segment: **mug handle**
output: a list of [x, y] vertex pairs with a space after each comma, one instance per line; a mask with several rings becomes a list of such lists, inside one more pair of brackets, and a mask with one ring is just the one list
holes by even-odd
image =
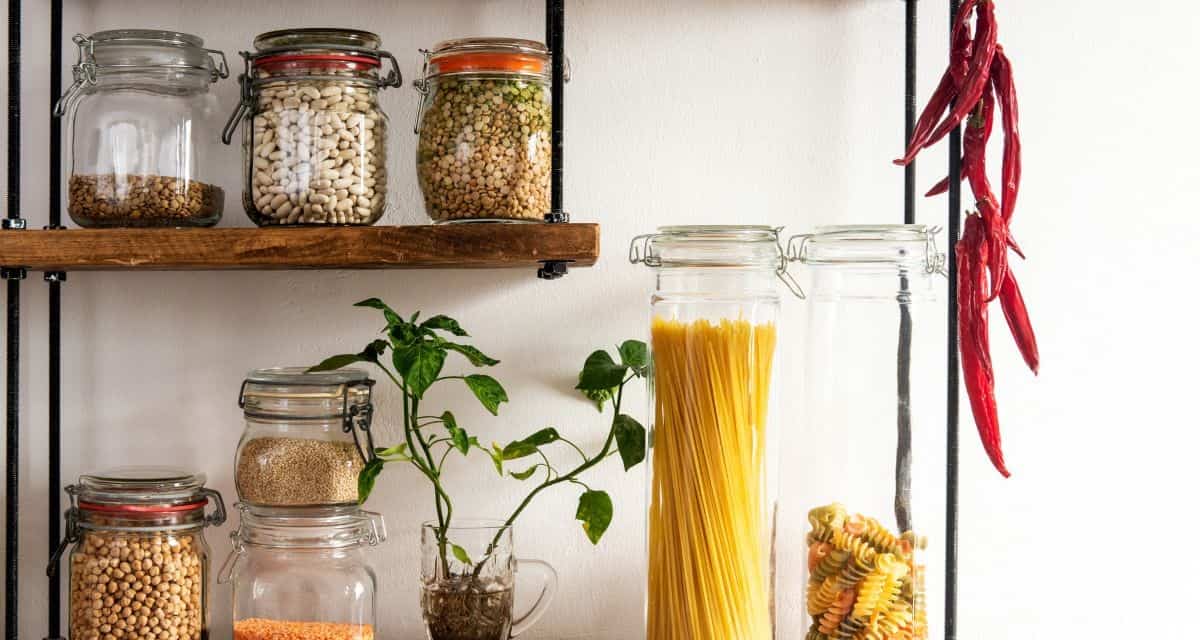
[[558, 575], [550, 564], [537, 560], [517, 559], [517, 574], [525, 571], [540, 574], [542, 583], [541, 592], [529, 610], [521, 616], [515, 617], [510, 632], [510, 638], [514, 638], [532, 627], [545, 613], [557, 592], [558, 584]]

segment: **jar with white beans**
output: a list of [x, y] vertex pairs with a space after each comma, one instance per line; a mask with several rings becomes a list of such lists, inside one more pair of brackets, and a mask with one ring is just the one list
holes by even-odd
[[551, 172], [552, 168], [550, 54], [544, 44], [527, 40], [488, 37], [445, 41], [426, 53], [425, 71], [415, 84], [423, 97], [418, 117], [417, 176], [428, 214], [434, 222], [519, 221], [543, 221], [551, 209]]
[[[357, 30], [323, 28], [276, 31], [257, 36], [254, 53], [242, 52], [247, 68], [241, 78], [243, 99], [224, 131], [227, 144], [243, 119], [244, 206], [250, 218], [259, 225], [367, 225], [376, 222], [386, 209], [388, 196], [387, 145], [388, 118], [379, 106], [378, 95], [382, 88], [398, 86], [402, 80], [394, 56], [379, 49], [380, 41], [377, 35]], [[386, 76], [380, 73], [385, 58], [392, 66]]]

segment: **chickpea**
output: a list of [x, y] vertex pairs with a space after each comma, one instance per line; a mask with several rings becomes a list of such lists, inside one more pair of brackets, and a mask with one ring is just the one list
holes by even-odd
[[71, 595], [71, 637], [89, 640], [101, 640], [179, 638], [186, 640], [200, 640], [204, 623], [202, 586], [204, 582], [202, 547], [195, 539], [196, 534], [131, 534], [88, 530], [71, 557], [70, 591]]

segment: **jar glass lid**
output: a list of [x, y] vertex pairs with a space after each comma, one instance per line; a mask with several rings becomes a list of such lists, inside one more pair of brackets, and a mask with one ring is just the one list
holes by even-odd
[[365, 371], [349, 368], [323, 372], [310, 372], [298, 366], [255, 370], [249, 374], [243, 383], [239, 405], [243, 407], [247, 415], [271, 418], [325, 419], [343, 417], [370, 403], [373, 382]]
[[497, 37], [473, 37], [450, 40], [439, 43], [428, 54], [428, 75], [433, 76], [472, 73], [497, 73], [543, 77], [549, 74], [550, 53], [545, 44], [532, 40]]
[[195, 502], [202, 499], [202, 490], [207, 479], [203, 473], [192, 473], [179, 468], [158, 466], [129, 466], [115, 468], [91, 474], [82, 475], [73, 490], [81, 502], [104, 504], [174, 504]]
[[699, 225], [660, 227], [656, 233], [635, 238], [631, 247], [631, 261], [643, 263], [655, 267], [765, 268], [780, 269], [783, 262], [783, 252], [779, 242], [779, 228], [759, 225]]
[[382, 515], [357, 508], [342, 508], [282, 507], [268, 508], [240, 505], [240, 528], [233, 535], [235, 539], [247, 544], [279, 548], [335, 548], [353, 546], [365, 543], [375, 545], [386, 540], [386, 529]]
[[377, 34], [362, 30], [326, 27], [275, 30], [263, 33], [254, 38], [254, 48], [260, 52], [281, 49], [304, 49], [343, 48], [377, 50], [381, 44], [381, 39]]
[[81, 62], [93, 62], [98, 68], [167, 67], [202, 70], [214, 73], [218, 72], [218, 66], [204, 47], [204, 40], [192, 34], [166, 30], [134, 29], [120, 29], [97, 32], [89, 36], [77, 35], [74, 40], [80, 46]]
[[889, 225], [842, 225], [817, 227], [815, 234], [793, 237], [789, 253], [798, 261], [811, 266], [892, 267], [923, 268], [931, 272], [939, 271], [945, 262], [945, 255], [938, 252], [934, 241], [939, 228], [922, 225], [893, 224]]

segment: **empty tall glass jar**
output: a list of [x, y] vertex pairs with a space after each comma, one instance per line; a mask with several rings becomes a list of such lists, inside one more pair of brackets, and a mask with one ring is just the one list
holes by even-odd
[[[244, 209], [257, 225], [369, 225], [377, 221], [386, 209], [388, 189], [387, 146], [388, 118], [379, 103], [379, 90], [400, 85], [401, 77], [394, 56], [379, 49], [382, 40], [376, 34], [352, 29], [310, 28], [268, 32], [255, 37], [255, 53], [243, 52], [247, 71], [240, 77], [243, 100], [226, 125], [223, 138], [228, 144], [243, 119]], [[386, 73], [382, 68], [385, 60], [391, 63]]]
[[631, 258], [656, 268], [657, 288], [652, 298], [653, 423], [650, 431], [649, 562], [646, 638], [650, 640], [769, 640], [775, 638], [773, 553], [777, 474], [771, 409], [780, 299], [778, 277], [786, 277], [784, 258], [776, 228], [747, 226], [713, 227], [665, 227], [655, 234], [634, 241]]
[[373, 640], [376, 633], [376, 578], [366, 550], [386, 540], [384, 522], [379, 514], [353, 509], [291, 509], [264, 515], [243, 507], [239, 529], [231, 535], [234, 547], [222, 570], [218, 581], [233, 584], [233, 639], [238, 640], [266, 640], [319, 638], [323, 640]]
[[786, 639], [864, 638], [903, 640], [940, 638], [941, 620], [932, 604], [942, 602], [942, 571], [945, 492], [944, 369], [946, 315], [940, 302], [942, 256], [934, 247], [934, 229], [912, 225], [826, 227], [793, 240], [791, 252], [802, 266], [809, 293], [800, 420], [804, 428], [788, 449], [802, 452], [804, 462], [785, 469], [786, 498], [781, 519], [779, 559], [783, 586], [779, 625]]
[[73, 69], [74, 81], [55, 106], [55, 116], [66, 116], [69, 165], [68, 212], [76, 223], [85, 227], [209, 226], [219, 221], [224, 205], [224, 191], [213, 183], [212, 163], [220, 126], [210, 85], [229, 74], [223, 52], [203, 48], [203, 40], [194, 35], [160, 30], [122, 29], [75, 36], [80, 59]]

